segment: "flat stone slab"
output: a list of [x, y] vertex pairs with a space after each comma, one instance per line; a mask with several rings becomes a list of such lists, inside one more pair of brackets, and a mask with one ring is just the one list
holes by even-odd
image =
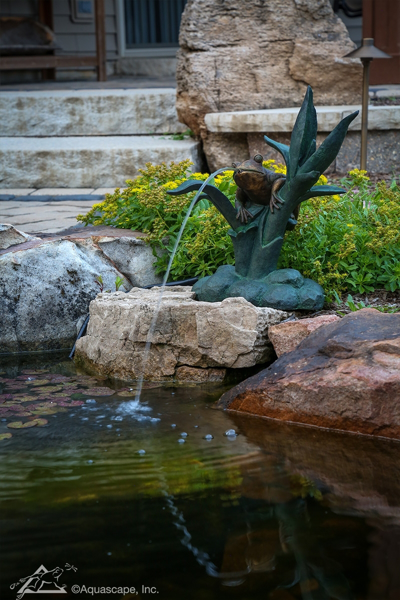
[[[205, 115], [205, 121], [208, 131], [216, 133], [291, 132], [293, 128], [299, 111], [298, 107], [214, 113]], [[361, 105], [342, 105], [338, 106], [316, 106], [319, 132], [331, 132], [340, 120], [357, 110], [360, 110], [360, 115], [350, 124], [349, 131], [361, 129]], [[368, 130], [383, 130], [400, 129], [400, 106], [370, 106], [368, 112]]]
[[297, 423], [390, 438], [400, 439], [400, 314], [385, 314], [373, 309], [363, 309], [313, 331], [295, 350], [284, 354], [271, 366], [233, 388], [221, 397], [218, 406], [227, 409]]
[[172, 88], [162, 88], [158, 89], [100, 89], [25, 91], [0, 91], [0, 136], [85, 136], [156, 134], [172, 133], [184, 131], [188, 127], [178, 122], [175, 106], [176, 91]]
[[[268, 326], [279, 322], [288, 317], [286, 312], [269, 308], [257, 308], [242, 298], [230, 298], [220, 302], [195, 302], [195, 293], [188, 286], [176, 286], [172, 288], [166, 288], [160, 301], [160, 287], [147, 290], [133, 289], [128, 293], [100, 294], [90, 305], [90, 319], [87, 334], [77, 342], [75, 360], [96, 372], [126, 380], [137, 380], [144, 370], [145, 379], [162, 380], [175, 377], [200, 381], [211, 379], [203, 374], [205, 369], [226, 368], [238, 369], [265, 363], [274, 356], [268, 337]], [[160, 310], [153, 333], [147, 362], [143, 366], [143, 359], [147, 338], [154, 315], [159, 306]]]
[[143, 168], [148, 161], [154, 164], [191, 159], [194, 164], [193, 170], [200, 171], [200, 144], [192, 139], [174, 140], [170, 137], [158, 136], [127, 136], [47, 137], [40, 138], [28, 137], [0, 137], [0, 162], [2, 166], [2, 189], [21, 187], [50, 188], [58, 187], [75, 188], [123, 187], [127, 179], [133, 179], [138, 173], [138, 169]]

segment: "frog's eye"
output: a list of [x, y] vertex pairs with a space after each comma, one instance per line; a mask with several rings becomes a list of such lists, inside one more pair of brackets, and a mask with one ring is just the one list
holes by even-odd
[[234, 168], [238, 167], [237, 166], [237, 165], [234, 161], [232, 164], [233, 169]]
[[263, 156], [260, 154], [256, 154], [254, 157], [254, 161], [258, 163], [262, 163], [263, 161]]

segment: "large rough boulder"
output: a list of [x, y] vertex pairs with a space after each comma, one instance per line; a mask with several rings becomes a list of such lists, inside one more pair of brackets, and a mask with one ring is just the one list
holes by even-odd
[[294, 349], [315, 330], [330, 323], [340, 320], [339, 316], [332, 314], [327, 315], [322, 315], [315, 317], [296, 320], [292, 320], [269, 327], [268, 334], [271, 342], [278, 357], [285, 353], [290, 352]]
[[[90, 318], [87, 335], [81, 338], [77, 343], [75, 355], [77, 362], [97, 372], [127, 380], [137, 379], [142, 373], [145, 345], [155, 311], [160, 308], [155, 328], [151, 338], [150, 352], [144, 368], [145, 379], [161, 380], [172, 377], [202, 381], [216, 378], [216, 369], [243, 368], [265, 363], [273, 357], [273, 351], [267, 335], [268, 326], [287, 318], [288, 313], [270, 308], [257, 308], [242, 298], [230, 298], [220, 302], [197, 302], [190, 287], [177, 286], [172, 288], [166, 288], [160, 303], [160, 288], [141, 290], [134, 288], [128, 293], [101, 294], [90, 304]], [[206, 377], [203, 371], [208, 368], [212, 368], [212, 375]]]
[[160, 278], [156, 276], [152, 264], [154, 260], [151, 249], [137, 233], [106, 227], [89, 227], [82, 230], [70, 230], [61, 234], [35, 238], [15, 229], [0, 225], [0, 243], [4, 242], [0, 255], [0, 353], [71, 348], [81, 325], [89, 310], [89, 304], [100, 291], [95, 279], [101, 274], [104, 284], [104, 290], [114, 290], [117, 276], [125, 280], [123, 289], [129, 290], [133, 284], [142, 286], [159, 282]]
[[203, 138], [205, 152], [211, 169], [249, 157], [245, 134], [207, 134], [204, 118], [206, 113], [300, 106], [308, 84], [313, 87], [316, 104], [328, 105], [347, 104], [358, 104], [361, 99], [362, 68], [359, 59], [342, 58], [355, 47], [343, 22], [334, 14], [329, 0], [269, 0], [265, 2], [244, 2], [240, 0], [227, 0], [223, 2], [212, 0], [188, 0], [181, 20], [177, 74], [177, 107], [179, 119]]
[[222, 396], [219, 402], [220, 407], [298, 423], [400, 439], [400, 314], [385, 314], [373, 309], [363, 309], [317, 330], [310, 334], [296, 349], [281, 356], [273, 365], [238, 385]]

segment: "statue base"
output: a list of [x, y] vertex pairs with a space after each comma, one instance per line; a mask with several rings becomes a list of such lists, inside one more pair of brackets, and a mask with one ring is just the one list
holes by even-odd
[[283, 269], [274, 271], [262, 279], [250, 279], [240, 276], [233, 265], [223, 265], [211, 276], [204, 277], [197, 282], [192, 289], [196, 294], [197, 300], [209, 302], [220, 302], [226, 298], [237, 297], [242, 297], [257, 307], [269, 307], [282, 310], [312, 310], [317, 311], [323, 308], [325, 296], [323, 288], [313, 280], [305, 278], [297, 270], [291, 269]]

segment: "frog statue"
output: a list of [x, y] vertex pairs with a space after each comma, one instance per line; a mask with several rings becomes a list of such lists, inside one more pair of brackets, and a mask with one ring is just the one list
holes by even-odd
[[259, 154], [239, 164], [233, 163], [233, 177], [237, 186], [235, 208], [228, 197], [213, 184], [189, 179], [168, 193], [175, 196], [202, 189], [202, 198], [207, 198], [223, 216], [230, 225], [228, 233], [232, 239], [236, 265], [222, 265], [211, 275], [202, 278], [192, 287], [199, 301], [219, 302], [227, 298], [242, 297], [257, 306], [288, 310], [320, 310], [324, 303], [324, 291], [318, 283], [305, 277], [297, 270], [290, 268], [279, 269], [278, 262], [286, 232], [296, 227], [300, 204], [314, 197], [342, 194], [345, 190], [333, 185], [317, 185], [320, 176], [336, 158], [350, 124], [358, 116], [358, 110], [342, 119], [320, 146], [316, 148], [317, 128], [317, 115], [313, 103], [313, 90], [309, 86], [292, 131], [290, 146], [277, 142], [264, 135], [265, 142], [282, 155], [286, 165], [286, 176], [270, 171], [263, 166], [263, 156]]
[[286, 176], [266, 169], [263, 165], [263, 156], [260, 154], [256, 154], [253, 159], [246, 160], [240, 164], [232, 163], [234, 170], [233, 178], [238, 187], [236, 193], [236, 200], [235, 205], [238, 212], [236, 217], [243, 223], [254, 217], [246, 208], [246, 204], [250, 202], [260, 205], [269, 206], [272, 213], [274, 212], [274, 208], [280, 209], [279, 204], [283, 204], [282, 200], [275, 193], [282, 187], [286, 180]]
[[[236, 218], [241, 220], [243, 224], [254, 217], [246, 208], [246, 204], [251, 203], [264, 206], [269, 206], [271, 213], [274, 213], [274, 209], [280, 209], [280, 205], [284, 203], [276, 194], [286, 181], [286, 176], [267, 169], [263, 166], [263, 156], [260, 154], [256, 154], [253, 159], [246, 160], [239, 164], [232, 163], [234, 170], [233, 178], [238, 187], [236, 193], [235, 206], [238, 212]], [[293, 229], [296, 223], [299, 212], [299, 205], [294, 210], [289, 220], [287, 229]]]

